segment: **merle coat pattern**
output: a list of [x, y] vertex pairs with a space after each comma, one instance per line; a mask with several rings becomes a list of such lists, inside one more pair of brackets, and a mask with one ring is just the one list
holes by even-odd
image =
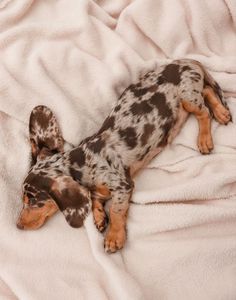
[[130, 85], [123, 93], [97, 133], [90, 137], [83, 140], [78, 146], [67, 151], [63, 151], [64, 141], [53, 113], [46, 106], [38, 106], [32, 111], [30, 119], [30, 135], [33, 165], [23, 184], [24, 206], [18, 221], [18, 227], [22, 229], [37, 228], [43, 225], [47, 217], [51, 216], [59, 208], [65, 216], [68, 223], [74, 227], [81, 227], [92, 206], [95, 224], [101, 232], [106, 228], [107, 219], [104, 207], [105, 200], [112, 199], [110, 210], [110, 222], [105, 239], [105, 249], [109, 252], [114, 252], [123, 247], [126, 237], [126, 219], [130, 200], [134, 186], [133, 179], [134, 174], [146, 164], [168, 144], [177, 134], [187, 118], [188, 114], [192, 113], [196, 116], [199, 125], [198, 146], [201, 153], [206, 154], [210, 153], [213, 147], [210, 129], [210, 111], [221, 124], [227, 124], [231, 117], [219, 86], [205, 70], [199, 62], [191, 60], [178, 60], [166, 65], [161, 66], [154, 70], [147, 73], [135, 84]]

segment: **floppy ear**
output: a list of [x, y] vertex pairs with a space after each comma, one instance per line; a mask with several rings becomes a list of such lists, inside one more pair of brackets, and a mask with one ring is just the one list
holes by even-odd
[[36, 163], [38, 159], [43, 159], [48, 156], [52, 155], [59, 152], [62, 152], [64, 148], [64, 140], [61, 133], [59, 126], [55, 117], [51, 110], [47, 107], [41, 105], [34, 108], [31, 113], [29, 123], [29, 134], [31, 146], [32, 160], [32, 165]]
[[51, 189], [51, 195], [54, 200], [57, 204], [60, 210], [61, 210], [70, 226], [77, 228], [82, 226], [85, 219], [89, 213], [91, 208], [91, 202], [90, 193], [85, 187], [81, 186], [78, 182], [74, 181], [71, 177], [67, 176], [59, 176], [54, 182]]

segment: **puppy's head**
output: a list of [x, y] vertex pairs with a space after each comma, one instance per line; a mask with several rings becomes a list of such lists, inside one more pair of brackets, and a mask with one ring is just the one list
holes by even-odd
[[52, 179], [51, 178], [35, 174], [31, 172], [26, 179], [23, 186], [23, 207], [17, 222], [17, 227], [20, 229], [38, 229], [45, 223], [47, 219], [53, 215], [59, 210], [63, 213], [69, 225], [73, 227], [82, 227], [84, 220], [90, 211], [91, 205], [90, 192], [84, 187], [75, 181], [74, 181], [72, 177], [62, 175]]
[[19, 216], [17, 223], [17, 227], [20, 229], [37, 229], [41, 227], [45, 222], [48, 218], [58, 211], [58, 207], [56, 203], [50, 196], [46, 191], [42, 191], [33, 186], [29, 185], [25, 185], [23, 192], [23, 207]]
[[[68, 223], [73, 227], [81, 227], [85, 218], [89, 213], [91, 205], [90, 194], [88, 190], [70, 177], [63, 174], [53, 175], [49, 175], [47, 169], [50, 164], [50, 157], [56, 154], [63, 152], [64, 148], [64, 140], [62, 136], [56, 119], [50, 109], [44, 106], [37, 106], [32, 112], [30, 117], [29, 130], [32, 158], [32, 164], [33, 168], [31, 168], [23, 184], [23, 207], [17, 222], [17, 227], [21, 229], [36, 229], [42, 226], [49, 217], [55, 214], [58, 210], [62, 211]], [[41, 164], [40, 172], [36, 172], [38, 163]], [[45, 162], [45, 170], [42, 168]]]

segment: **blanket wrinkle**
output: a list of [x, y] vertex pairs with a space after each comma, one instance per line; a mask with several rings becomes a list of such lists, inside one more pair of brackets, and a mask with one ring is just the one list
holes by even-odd
[[5, 298], [3, 299], [12, 300], [17, 300], [19, 299], [13, 291], [13, 289], [9, 287], [5, 281], [1, 278], [0, 279], [0, 285], [2, 293], [1, 296]]
[[100, 7], [107, 13], [115, 19], [118, 19], [122, 11], [134, 1], [135, 0], [124, 0], [116, 1], [116, 3], [111, 3], [111, 1], [107, 0], [95, 0]]
[[[75, 299], [80, 300], [152, 300], [157, 299], [180, 300], [219, 300], [236, 298], [236, 173], [235, 169], [236, 161], [236, 84], [236, 4], [234, 0], [215, 0], [214, 5], [208, 0], [193, 1], [189, 0], [69, 0], [52, 1], [44, 0], [2, 0], [0, 5], [0, 206], [0, 299], [47, 300]], [[198, 153], [196, 142], [198, 127], [195, 117], [190, 117], [175, 140], [135, 178], [135, 189], [131, 203], [127, 226], [127, 241], [124, 249], [113, 255], [104, 254], [103, 245], [104, 236], [97, 231], [90, 213], [83, 228], [75, 229], [69, 227], [60, 213], [54, 216], [38, 231], [19, 231], [15, 225], [21, 206], [21, 186], [30, 164], [30, 147], [28, 139], [28, 123], [31, 110], [37, 105], [46, 105], [55, 113], [66, 141], [75, 145], [98, 130], [117, 99], [127, 86], [137, 81], [140, 76], [159, 65], [184, 57], [199, 60], [223, 88], [234, 121], [227, 126], [219, 125], [216, 121], [212, 121], [214, 148], [212, 155], [204, 156]]]

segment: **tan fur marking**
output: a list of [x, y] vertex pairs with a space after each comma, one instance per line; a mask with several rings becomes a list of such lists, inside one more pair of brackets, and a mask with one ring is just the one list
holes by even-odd
[[25, 204], [29, 204], [29, 200], [28, 196], [24, 195], [23, 198], [23, 203]]
[[18, 228], [25, 229], [37, 229], [43, 225], [48, 217], [52, 216], [58, 209], [57, 205], [56, 204], [53, 200], [48, 200], [43, 207], [33, 208], [35, 207], [29, 208], [25, 208], [21, 211], [20, 216], [17, 223]]
[[93, 214], [94, 222], [97, 228], [100, 232], [103, 232], [106, 226], [106, 214], [103, 205], [100, 200], [96, 199], [93, 199], [92, 204], [92, 210]]
[[99, 197], [104, 198], [109, 198], [110, 196], [110, 192], [107, 186], [103, 185], [97, 185], [95, 189], [95, 192]]
[[213, 89], [211, 87], [207, 86], [208, 87], [204, 88], [203, 93], [204, 99], [208, 102], [211, 109], [212, 110], [215, 117], [220, 124], [227, 124], [230, 120], [230, 114], [229, 110], [226, 109], [220, 101], [218, 97], [215, 93]]
[[182, 100], [182, 103], [185, 110], [195, 115], [198, 121], [199, 126], [198, 143], [198, 147], [201, 153], [205, 154], [209, 154], [213, 148], [213, 143], [211, 133], [211, 122], [209, 113], [206, 107], [200, 108], [196, 105], [188, 101]]
[[107, 234], [105, 238], [105, 247], [106, 251], [111, 252], [115, 252], [119, 249], [123, 248], [126, 238], [126, 227], [125, 229], [126, 223], [128, 207], [126, 210], [122, 210], [121, 212], [114, 212], [114, 211], [111, 206], [110, 211], [110, 225]]

